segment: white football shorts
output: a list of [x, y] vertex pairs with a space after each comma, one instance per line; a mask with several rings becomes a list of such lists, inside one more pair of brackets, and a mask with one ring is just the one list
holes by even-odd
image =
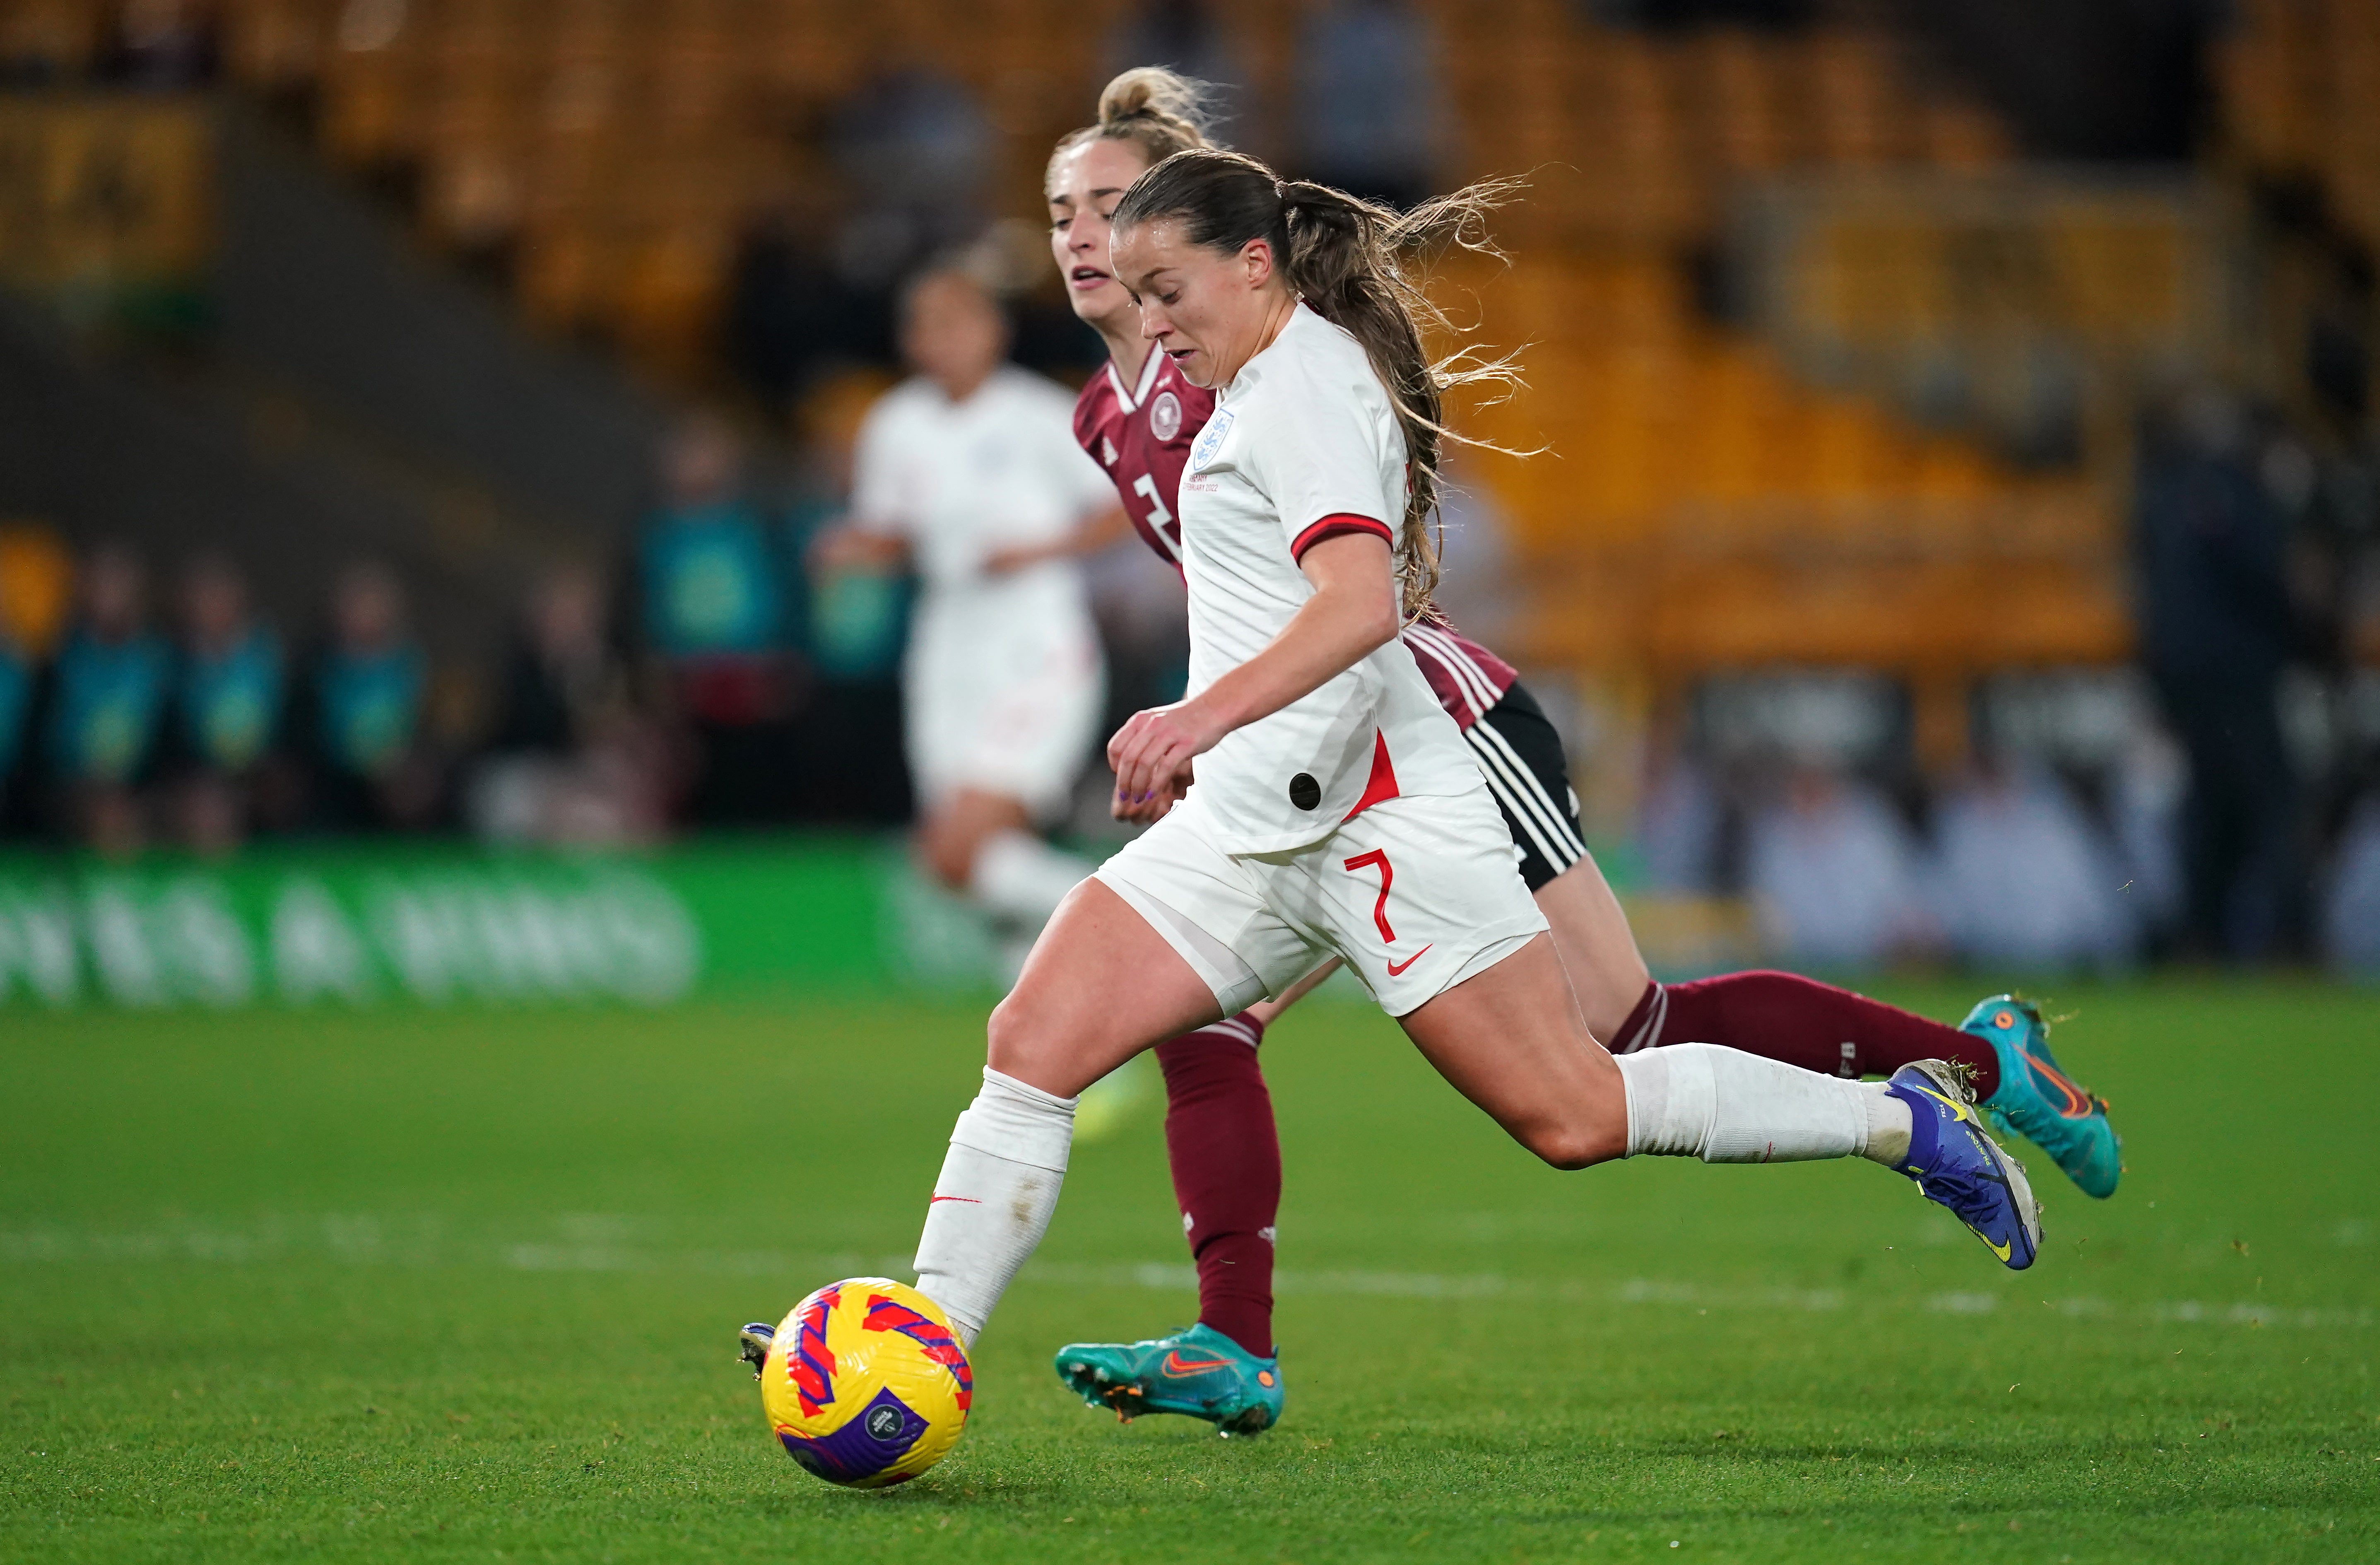
[[930, 808], [964, 788], [1015, 796], [1037, 819], [1062, 815], [1093, 746], [1105, 698], [1102, 660], [1088, 624], [1010, 624], [976, 635], [978, 625], [938, 624], [922, 615], [905, 668], [905, 735], [913, 777], [921, 798]]
[[1318, 843], [1290, 852], [1234, 856], [1218, 847], [1195, 791], [1162, 819], [1105, 863], [1095, 875], [1134, 907], [1207, 982], [1226, 1017], [1290, 986], [1331, 955], [1342, 957], [1390, 1015], [1401, 1016], [1516, 952], [1548, 925], [1517, 873], [1511, 832], [1483, 784], [1461, 795], [1392, 798], [1365, 809]]

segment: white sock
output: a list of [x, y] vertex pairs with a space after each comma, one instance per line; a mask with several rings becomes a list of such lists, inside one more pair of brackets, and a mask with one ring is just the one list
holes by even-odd
[[917, 1287], [943, 1309], [965, 1342], [971, 1347], [1005, 1290], [1039, 1242], [1053, 1214], [1068, 1159], [1076, 1099], [1058, 1098], [987, 1067], [980, 1094], [957, 1121], [916, 1255]]
[[1070, 891], [1090, 874], [1094, 866], [1025, 831], [1011, 829], [991, 834], [980, 845], [970, 867], [968, 890], [975, 898], [992, 912], [1037, 926], [1048, 919]]
[[1911, 1122], [1907, 1106], [1888, 1097], [1880, 1084], [1848, 1081], [1718, 1046], [1692, 1042], [1617, 1056], [1626, 1091], [1629, 1119], [1627, 1155], [1697, 1156], [1706, 1162], [1770, 1162], [1867, 1156], [1890, 1165], [1906, 1157]]

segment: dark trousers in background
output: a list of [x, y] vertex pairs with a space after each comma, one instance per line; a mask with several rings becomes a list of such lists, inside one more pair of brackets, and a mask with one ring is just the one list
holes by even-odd
[[2309, 887], [2301, 841], [2301, 792], [2279, 722], [2277, 676], [2199, 671], [2152, 671], [2161, 703], [2189, 758], [2190, 785], [2182, 819], [2182, 857], [2187, 892], [2183, 945], [2189, 953], [2252, 960], [2299, 953], [2304, 947]]

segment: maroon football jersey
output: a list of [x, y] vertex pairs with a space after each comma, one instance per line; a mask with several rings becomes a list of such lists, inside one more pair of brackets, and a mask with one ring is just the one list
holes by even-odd
[[[1132, 524], [1144, 541], [1180, 573], [1183, 565], [1178, 490], [1193, 442], [1213, 410], [1213, 393], [1190, 384], [1163, 353], [1151, 351], [1135, 385], [1128, 388], [1111, 360], [1090, 377], [1078, 396], [1074, 423], [1078, 443], [1107, 471]], [[1513, 668], [1434, 615], [1407, 627], [1402, 638], [1445, 710], [1465, 729], [1500, 700], [1517, 677]]]

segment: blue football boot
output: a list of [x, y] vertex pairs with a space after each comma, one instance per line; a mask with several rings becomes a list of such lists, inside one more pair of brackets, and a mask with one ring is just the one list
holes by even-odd
[[1985, 1131], [1970, 1088], [1944, 1061], [1919, 1061], [1900, 1068], [1888, 1081], [1887, 1091], [1911, 1107], [1912, 1121], [1911, 1143], [1902, 1171], [1915, 1180], [1925, 1196], [1949, 1208], [2010, 1269], [2026, 1269], [2035, 1258], [2040, 1238], [2039, 1209], [2021, 1166], [2000, 1150]]
[[2120, 1143], [2109, 1122], [2107, 1103], [2080, 1088], [2058, 1067], [2046, 1045], [2047, 1025], [2033, 1003], [2004, 993], [1978, 1003], [1961, 1025], [1960, 1030], [1991, 1042], [1999, 1063], [1999, 1086], [1981, 1106], [1989, 1122], [2006, 1134], [2021, 1135], [2043, 1148], [2085, 1194], [2102, 1199], [2113, 1194], [2121, 1172]]
[[1277, 1358], [1258, 1358], [1202, 1322], [1169, 1337], [1126, 1344], [1073, 1343], [1060, 1350], [1054, 1362], [1058, 1377], [1090, 1406], [1111, 1409], [1124, 1422], [1145, 1413], [1179, 1413], [1214, 1423], [1223, 1436], [1259, 1434], [1278, 1421], [1283, 1405], [1283, 1390]]

